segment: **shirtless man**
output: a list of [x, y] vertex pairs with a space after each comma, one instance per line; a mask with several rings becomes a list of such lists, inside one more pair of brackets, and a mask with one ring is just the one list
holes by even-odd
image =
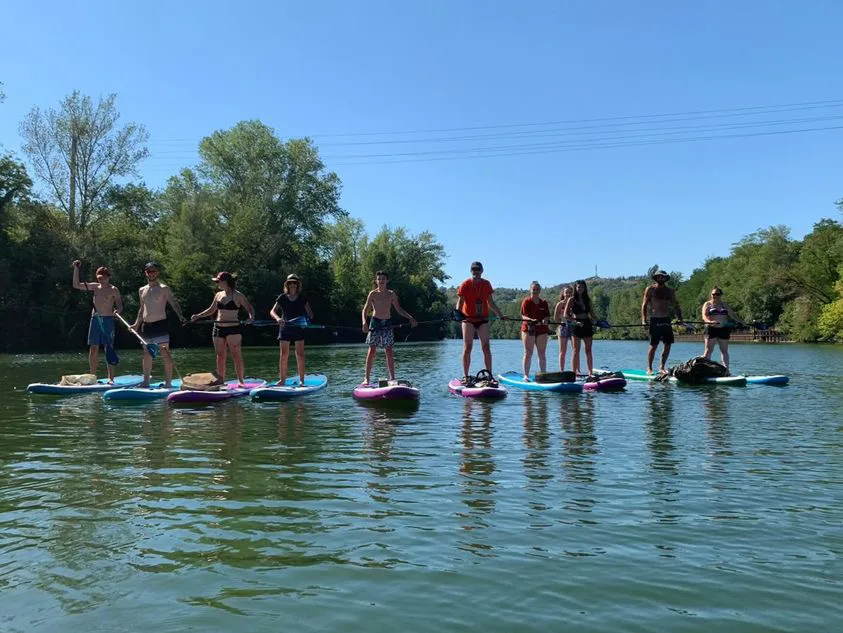
[[[75, 289], [93, 292], [93, 305], [88, 334], [89, 356], [89, 365], [90, 373], [96, 375], [99, 346], [113, 346], [115, 329], [113, 315], [123, 310], [122, 298], [119, 290], [110, 283], [111, 274], [108, 268], [103, 266], [96, 270], [97, 282], [80, 282], [79, 278], [81, 263], [78, 259], [72, 262], [73, 272], [73, 285]], [[114, 365], [107, 364], [108, 383], [114, 383]]]
[[395, 371], [393, 347], [394, 343], [394, 334], [391, 322], [391, 312], [393, 307], [398, 314], [409, 320], [411, 327], [416, 327], [418, 323], [414, 318], [400, 306], [398, 298], [394, 291], [387, 289], [388, 275], [382, 271], [377, 271], [375, 275], [376, 288], [369, 293], [361, 314], [362, 322], [362, 331], [367, 334], [366, 342], [369, 348], [366, 358], [364, 384], [369, 384], [372, 366], [376, 353], [377, 347], [382, 347], [385, 351], [389, 380], [395, 381]]
[[666, 365], [674, 338], [669, 309], [673, 306], [677, 320], [682, 321], [681, 308], [676, 298], [674, 290], [665, 285], [670, 278], [669, 274], [663, 270], [658, 270], [653, 276], [654, 283], [645, 289], [641, 311], [642, 324], [646, 326], [649, 320], [650, 343], [648, 353], [647, 373], [652, 374], [656, 350], [660, 341], [664, 343], [659, 369], [660, 373], [666, 371]]
[[[159, 281], [160, 265], [154, 262], [149, 262], [144, 267], [144, 272], [147, 277], [148, 283], [139, 289], [139, 309], [136, 319], [131, 328], [142, 335], [147, 343], [154, 343], [158, 345], [162, 353], [164, 360], [165, 388], [171, 388], [172, 382], [173, 362], [169, 349], [169, 334], [165, 307], [169, 304], [183, 325], [187, 321], [182, 312], [180, 306], [170, 288]], [[143, 381], [141, 386], [149, 386], [153, 359], [145, 347], [143, 357]]]

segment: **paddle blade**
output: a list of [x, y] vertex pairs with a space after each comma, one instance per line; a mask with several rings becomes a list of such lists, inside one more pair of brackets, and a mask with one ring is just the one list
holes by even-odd
[[601, 320], [596, 321], [595, 325], [600, 328], [610, 328], [611, 326], [608, 321], [604, 319], [599, 319]]
[[299, 327], [301, 328], [308, 327], [309, 324], [307, 318], [304, 316], [301, 316], [285, 321], [285, 326], [290, 327]]
[[108, 364], [113, 366], [119, 364], [119, 358], [113, 345], [106, 345], [105, 350], [106, 360]]
[[146, 344], [146, 349], [150, 356], [154, 359], [159, 355], [160, 350], [158, 344], [152, 343]]

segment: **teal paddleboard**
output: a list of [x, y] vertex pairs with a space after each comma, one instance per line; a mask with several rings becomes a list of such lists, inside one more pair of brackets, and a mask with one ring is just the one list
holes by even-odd
[[521, 389], [532, 391], [539, 391], [562, 392], [578, 393], [583, 391], [583, 384], [578, 382], [570, 382], [540, 383], [533, 380], [524, 380], [523, 374], [515, 371], [508, 371], [498, 376], [499, 381], [504, 384]]

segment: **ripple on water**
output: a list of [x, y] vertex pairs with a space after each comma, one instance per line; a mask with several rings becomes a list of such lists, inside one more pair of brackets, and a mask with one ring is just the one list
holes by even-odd
[[[418, 407], [400, 410], [358, 405], [350, 398], [350, 384], [359, 377], [360, 351], [356, 346], [309, 350], [309, 364], [330, 368], [331, 386], [317, 397], [269, 406], [235, 401], [217, 407], [174, 409], [161, 402], [138, 407], [111, 407], [96, 397], [37, 399], [14, 392], [0, 408], [0, 630], [53, 631], [146, 630], [277, 630], [279, 619], [298, 630], [435, 631], [829, 631], [841, 628], [843, 437], [840, 433], [843, 388], [815, 371], [818, 356], [828, 366], [829, 348], [735, 346], [734, 361], [761, 372], [773, 367], [792, 367], [793, 383], [785, 388], [679, 389], [666, 385], [630, 384], [624, 393], [569, 396], [512, 392], [505, 401], [489, 404], [452, 397], [443, 387], [456, 366], [460, 347], [449, 343], [401, 347], [398, 367], [417, 379], [423, 395]], [[2, 381], [26, 385], [51, 361], [57, 376], [71, 360], [0, 360]], [[595, 352], [611, 366], [631, 365], [641, 353], [638, 344], [597, 342]], [[502, 368], [519, 366], [519, 344], [495, 341], [495, 362]], [[274, 350], [250, 350], [250, 371], [270, 375], [277, 361]], [[207, 352], [179, 350], [181, 366], [203, 366]], [[678, 357], [698, 350], [678, 343]]]

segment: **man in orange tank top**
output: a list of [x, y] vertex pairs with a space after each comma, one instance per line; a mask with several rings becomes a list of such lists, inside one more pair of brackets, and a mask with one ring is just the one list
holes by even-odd
[[506, 319], [492, 298], [493, 290], [491, 283], [487, 279], [482, 279], [483, 267], [480, 262], [474, 261], [470, 268], [472, 276], [461, 283], [457, 290], [458, 298], [456, 309], [466, 317], [462, 322], [462, 329], [464, 348], [462, 357], [464, 377], [468, 377], [474, 336], [476, 332], [480, 341], [486, 370], [492, 373], [492, 360], [489, 340], [490, 336], [489, 316], [490, 311], [502, 320]]

